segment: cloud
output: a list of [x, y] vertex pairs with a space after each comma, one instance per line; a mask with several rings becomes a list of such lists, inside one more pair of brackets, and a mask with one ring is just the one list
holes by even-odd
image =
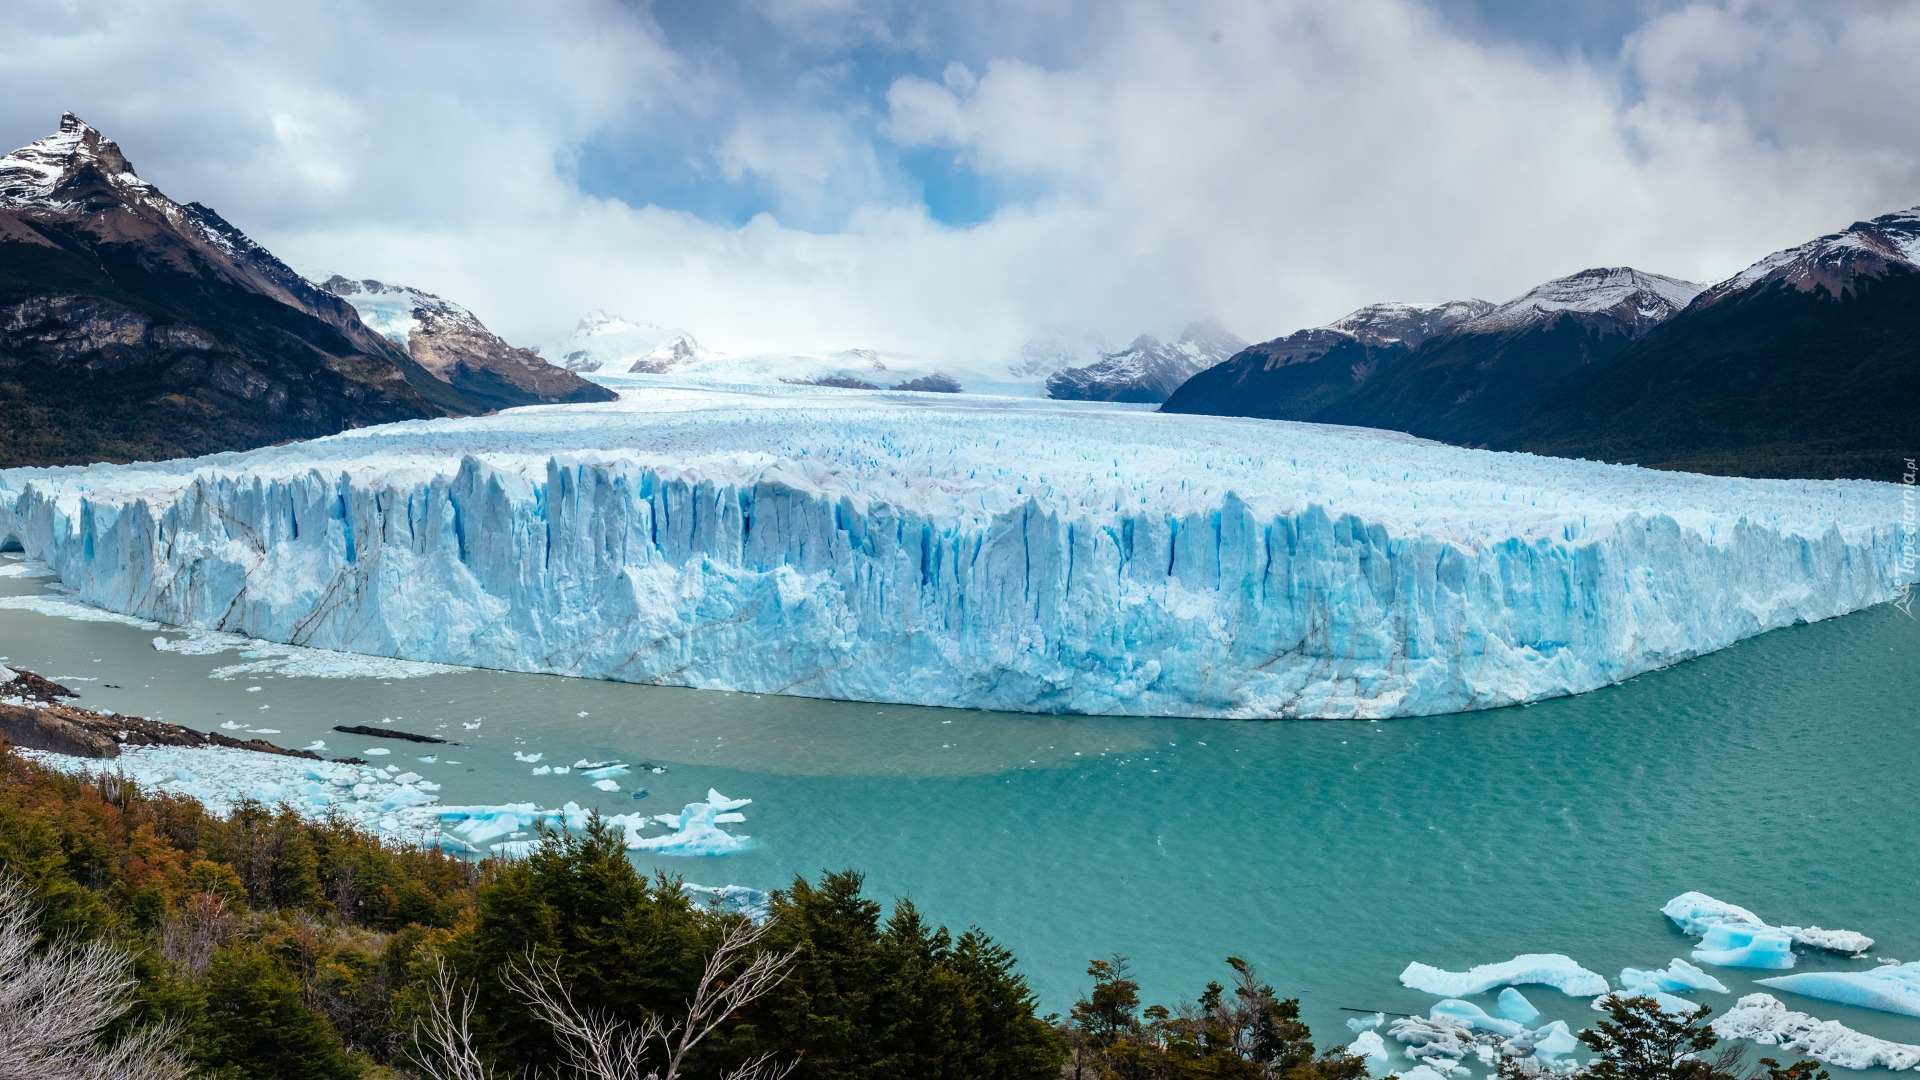
[[[174, 0], [75, 8], [46, 2], [11, 17], [18, 44], [0, 58], [0, 89], [12, 104], [0, 132], [23, 144], [71, 107], [119, 139], [143, 174], [178, 198], [206, 201], [301, 268], [399, 280], [459, 299], [515, 341], [549, 340], [592, 307], [684, 326], [723, 349], [875, 347], [957, 360], [1009, 356], [1040, 325], [1088, 326], [1122, 340], [1211, 312], [1249, 339], [1321, 323], [1370, 300], [1511, 296], [1550, 276], [1617, 263], [1703, 280], [1728, 274], [1772, 249], [1920, 199], [1920, 87], [1909, 69], [1920, 26], [1905, 5], [1701, 2], [1648, 18], [1614, 57], [1590, 59], [1466, 34], [1415, 0], [1201, 0], [1191, 3], [1042, 4], [962, 12], [853, 0], [755, 0], [744, 13], [813, 50], [772, 90], [749, 77], [757, 57], [664, 31], [651, 8], [600, 0], [545, 3], [266, 5]], [[583, 145], [622, 138], [627, 168], [764, 191], [769, 211], [740, 226], [582, 192], [573, 169]], [[966, 229], [937, 223], [917, 200], [910, 155], [943, 158], [1023, 197]]]

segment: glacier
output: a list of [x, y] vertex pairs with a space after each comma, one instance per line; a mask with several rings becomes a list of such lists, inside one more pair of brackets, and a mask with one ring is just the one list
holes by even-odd
[[1897, 487], [1867, 482], [1748, 481], [1454, 448], [1380, 431], [984, 397], [663, 383], [627, 388], [615, 403], [517, 408], [486, 417], [387, 424], [302, 443], [183, 461], [0, 471], [0, 544], [45, 562], [79, 601], [136, 618], [293, 645], [423, 662], [740, 691], [1016, 711], [1255, 718], [1384, 718], [1498, 707], [1593, 690], [1784, 625], [1836, 616], [1899, 596]]

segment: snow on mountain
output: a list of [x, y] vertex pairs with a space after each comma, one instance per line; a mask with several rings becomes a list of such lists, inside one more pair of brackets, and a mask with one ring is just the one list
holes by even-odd
[[1456, 325], [1483, 316], [1496, 306], [1479, 298], [1431, 303], [1378, 303], [1365, 306], [1319, 329], [1350, 335], [1364, 344], [1375, 346], [1402, 344], [1410, 349]]
[[1150, 334], [1141, 334], [1123, 351], [1101, 354], [1097, 361], [1084, 367], [1060, 369], [1046, 379], [1048, 396], [1057, 400], [1088, 400], [1151, 403], [1161, 403], [1193, 375], [1222, 362], [1247, 346], [1212, 319], [1189, 324], [1177, 341], [1164, 344]]
[[1549, 323], [1564, 314], [1571, 314], [1605, 331], [1626, 333], [1636, 338], [1686, 307], [1708, 286], [1625, 267], [1589, 269], [1544, 283], [1530, 291], [1454, 328], [1456, 334], [1507, 333]]
[[144, 201], [157, 197], [164, 199], [152, 185], [138, 177], [116, 143], [71, 113], [63, 113], [57, 133], [0, 157], [0, 208], [56, 206], [68, 201], [58, 197], [64, 182], [89, 165], [131, 199]]
[[1882, 278], [1892, 270], [1920, 271], [1920, 207], [1854, 223], [1845, 230], [1772, 254], [1709, 290], [1705, 303], [1711, 304], [1761, 285], [1781, 283], [1801, 293], [1822, 289], [1835, 298], [1852, 287], [1857, 278]]
[[167, 623], [239, 631], [271, 640], [417, 660], [720, 689], [1023, 711], [1250, 717], [1387, 717], [1494, 707], [1593, 689], [1792, 623], [1822, 619], [1892, 599], [1907, 582], [1898, 566], [1899, 487], [1874, 483], [1741, 480], [1452, 448], [1379, 431], [1198, 416], [1158, 416], [1112, 406], [770, 386], [730, 394], [653, 385], [606, 404], [523, 408], [486, 417], [389, 424], [242, 454], [156, 464], [0, 472], [0, 546], [15, 538], [90, 604]]
[[1015, 378], [1043, 378], [1065, 368], [1088, 366], [1098, 361], [1102, 355], [1113, 350], [1105, 336], [1096, 331], [1072, 331], [1052, 327], [1035, 335], [1022, 343], [1018, 357], [1008, 364], [1008, 374]]
[[651, 323], [634, 323], [601, 310], [593, 312], [579, 321], [573, 334], [558, 344], [535, 350], [552, 362], [577, 372], [622, 372], [663, 373], [720, 355], [701, 348], [695, 338], [688, 332]]
[[502, 408], [530, 404], [610, 400], [613, 393], [547, 361], [531, 351], [514, 348], [488, 330], [475, 314], [459, 305], [420, 290], [370, 279], [354, 280], [336, 274], [317, 287], [352, 304], [364, 324], [403, 349], [428, 372], [474, 398]]

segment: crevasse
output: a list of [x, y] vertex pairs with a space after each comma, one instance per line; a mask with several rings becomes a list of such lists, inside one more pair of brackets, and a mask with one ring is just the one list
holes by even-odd
[[1781, 625], [1830, 617], [1893, 598], [1899, 587], [1889, 485], [1730, 480], [1463, 450], [1353, 429], [1016, 405], [921, 404], [919, 395], [629, 393], [622, 402], [366, 429], [304, 444], [190, 462], [0, 473], [0, 542], [12, 537], [91, 604], [172, 624], [236, 631], [299, 645], [474, 666], [741, 691], [1026, 711], [1248, 717], [1391, 717], [1496, 707], [1593, 689]]

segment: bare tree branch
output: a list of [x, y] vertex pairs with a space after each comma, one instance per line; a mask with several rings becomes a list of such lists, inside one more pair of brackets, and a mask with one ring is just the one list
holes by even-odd
[[123, 1037], [104, 1049], [97, 1041], [133, 1004], [132, 958], [101, 943], [79, 944], [64, 939], [39, 948], [40, 912], [23, 882], [0, 871], [0, 1080], [183, 1080], [192, 1074], [185, 1061], [168, 1047], [175, 1032], [169, 1028], [148, 1028]]
[[475, 1046], [470, 1024], [474, 1003], [471, 987], [458, 984], [440, 956], [434, 956], [434, 976], [428, 984], [428, 1009], [425, 1017], [416, 1019], [413, 1029], [413, 1042], [404, 1053], [428, 1080], [492, 1080], [493, 1072], [482, 1060]]

